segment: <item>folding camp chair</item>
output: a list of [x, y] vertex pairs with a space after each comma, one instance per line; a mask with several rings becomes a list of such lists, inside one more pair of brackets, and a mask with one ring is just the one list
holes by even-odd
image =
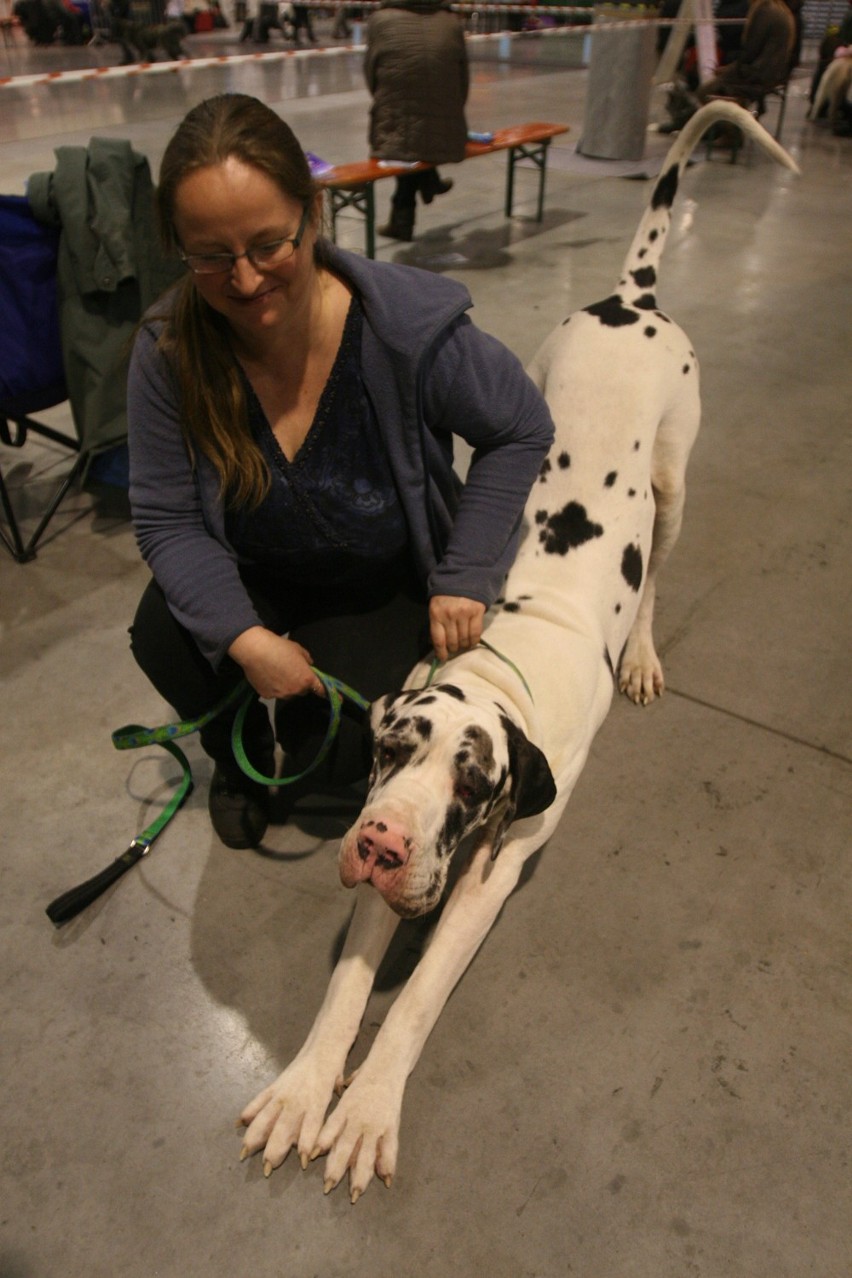
[[60, 343], [56, 287], [56, 272], [59, 232], [35, 221], [25, 196], [0, 196], [0, 447], [22, 448], [30, 431], [68, 448], [75, 456], [74, 464], [58, 486], [29, 538], [25, 542], [3, 475], [0, 450], [0, 506], [7, 531], [0, 527], [0, 541], [21, 564], [35, 557], [37, 545], [59, 505], [87, 462], [77, 439], [67, 436], [30, 415], [65, 402], [67, 395]]

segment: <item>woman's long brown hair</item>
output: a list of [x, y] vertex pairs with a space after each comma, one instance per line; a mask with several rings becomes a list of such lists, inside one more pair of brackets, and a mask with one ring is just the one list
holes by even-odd
[[[229, 505], [257, 505], [269, 489], [269, 472], [260, 450], [251, 435], [243, 381], [229, 341], [227, 322], [200, 297], [189, 275], [178, 284], [158, 344], [170, 361], [179, 387], [181, 420], [191, 457], [198, 450], [211, 461], [219, 477], [221, 493]], [[157, 195], [157, 209], [161, 235], [167, 251], [179, 248], [174, 225], [175, 198], [180, 182], [195, 170], [224, 162], [232, 157], [263, 172], [287, 196], [303, 204], [314, 200], [318, 189], [300, 145], [288, 125], [269, 108], [249, 95], [225, 94], [205, 100], [189, 112], [167, 146], [161, 165]]]

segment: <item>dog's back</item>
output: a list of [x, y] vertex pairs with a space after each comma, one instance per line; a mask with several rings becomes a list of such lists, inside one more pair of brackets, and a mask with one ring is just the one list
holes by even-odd
[[[700, 424], [699, 365], [687, 335], [657, 306], [656, 287], [680, 177], [696, 144], [705, 130], [721, 119], [740, 127], [781, 163], [795, 170], [793, 161], [748, 112], [728, 101], [715, 101], [691, 118], [671, 147], [630, 246], [615, 290], [606, 298], [570, 315], [545, 341], [527, 369], [549, 402], [556, 426], [556, 439], [527, 503], [525, 535], [506, 584], [504, 609], [529, 622], [534, 618], [564, 627], [575, 647], [581, 639], [615, 670], [640, 665], [644, 671], [636, 700], [647, 700], [662, 689], [662, 677], [649, 635], [654, 590], [647, 585], [679, 530], [686, 463]], [[561, 672], [544, 671], [542, 701], [556, 696]], [[640, 606], [646, 609], [640, 657], [631, 653]], [[497, 634], [513, 647], [517, 636], [500, 618]]]

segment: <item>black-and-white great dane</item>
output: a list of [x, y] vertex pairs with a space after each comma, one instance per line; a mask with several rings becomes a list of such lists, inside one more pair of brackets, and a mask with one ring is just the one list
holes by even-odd
[[[680, 175], [701, 133], [718, 119], [732, 121], [752, 136], [777, 160], [795, 170], [793, 161], [748, 113], [728, 102], [715, 102], [694, 116], [673, 144], [629, 252], [622, 276], [613, 295], [570, 316], [544, 343], [529, 369], [552, 409], [558, 435], [527, 504], [522, 545], [486, 627], [488, 644], [445, 663], [427, 686], [429, 663], [416, 667], [401, 694], [385, 697], [373, 705], [374, 764], [366, 806], [341, 843], [341, 881], [359, 892], [345, 947], [307, 1041], [289, 1067], [245, 1108], [243, 1158], [263, 1149], [267, 1176], [295, 1146], [303, 1163], [326, 1153], [326, 1193], [349, 1172], [351, 1201], [355, 1203], [376, 1173], [388, 1186], [396, 1170], [403, 1087], [441, 1010], [518, 881], [523, 863], [554, 831], [612, 699], [614, 679], [634, 702], [646, 704], [663, 691], [663, 677], [651, 634], [657, 573], [679, 534], [686, 464], [699, 427], [699, 368], [687, 336], [657, 307], [654, 289]], [[430, 945], [388, 1014], [364, 1063], [343, 1088], [344, 1070], [381, 960], [400, 919], [431, 911], [443, 895], [452, 853], [476, 830], [476, 842], [444, 905]], [[343, 1094], [327, 1117], [335, 1089]]]

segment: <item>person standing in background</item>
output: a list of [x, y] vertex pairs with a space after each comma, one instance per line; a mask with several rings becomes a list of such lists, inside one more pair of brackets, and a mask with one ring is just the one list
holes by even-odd
[[[372, 98], [369, 137], [371, 155], [378, 159], [407, 162], [422, 161], [435, 165], [463, 160], [468, 130], [464, 111], [469, 85], [469, 70], [462, 23], [444, 0], [384, 0], [368, 21], [364, 74]], [[379, 228], [379, 234], [407, 242], [413, 238], [417, 193], [426, 204], [452, 188], [452, 181], [443, 181], [435, 168], [397, 178], [389, 223]]]

